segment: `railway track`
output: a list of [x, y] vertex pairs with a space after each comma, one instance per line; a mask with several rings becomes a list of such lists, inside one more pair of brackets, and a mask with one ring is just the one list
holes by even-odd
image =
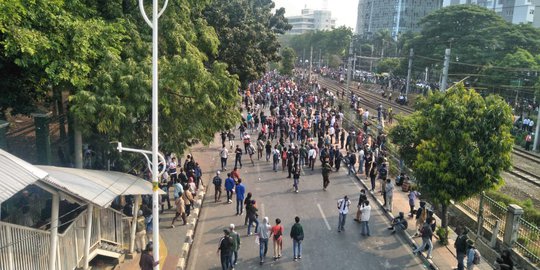
[[[397, 104], [384, 98], [379, 94], [373, 92], [352, 87], [350, 90], [354, 93], [361, 97], [360, 103], [375, 111], [379, 103], [386, 107], [391, 106], [396, 113], [400, 112], [406, 115], [411, 114], [415, 110], [407, 106]], [[512, 175], [540, 187], [540, 176], [521, 167], [514, 161], [513, 169], [508, 171]], [[347, 96], [350, 93], [345, 86], [337, 82], [327, 78], [323, 78], [319, 81], [322, 87], [325, 87], [332, 91], [341, 93], [344, 89]], [[511, 153], [529, 161], [536, 166], [540, 168], [540, 156], [530, 153], [519, 148], [514, 148]]]

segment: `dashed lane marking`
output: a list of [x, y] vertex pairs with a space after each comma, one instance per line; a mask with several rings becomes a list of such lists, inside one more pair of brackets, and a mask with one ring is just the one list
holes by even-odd
[[331, 228], [327, 219], [324, 213], [320, 204], [317, 204], [317, 206], [320, 212], [325, 223], [328, 230], [329, 230], [330, 232]]

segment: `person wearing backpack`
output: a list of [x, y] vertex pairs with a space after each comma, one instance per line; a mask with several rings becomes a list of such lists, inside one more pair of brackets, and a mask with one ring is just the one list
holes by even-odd
[[467, 270], [471, 270], [474, 269], [474, 265], [476, 265], [480, 264], [481, 258], [481, 256], [479, 252], [474, 245], [474, 241], [471, 239], [467, 239], [467, 243], [466, 241], [467, 247]]
[[222, 191], [222, 180], [220, 176], [220, 171], [217, 171], [215, 176], [212, 181], [215, 187], [215, 201], [216, 203], [220, 201], [220, 199]]
[[456, 250], [456, 257], [458, 262], [457, 269], [458, 270], [464, 270], [464, 265], [463, 261], [466, 256], [467, 246], [467, 240], [469, 240], [468, 235], [469, 230], [467, 228], [463, 228], [462, 232], [456, 239], [454, 246]]
[[431, 239], [433, 232], [431, 226], [428, 222], [425, 222], [422, 227], [420, 231], [422, 239], [422, 245], [417, 248], [413, 251], [413, 254], [417, 255], [418, 253], [423, 251], [426, 247], [427, 246], [429, 247], [427, 255], [427, 258], [430, 259], [432, 258], [432, 254], [433, 246]]

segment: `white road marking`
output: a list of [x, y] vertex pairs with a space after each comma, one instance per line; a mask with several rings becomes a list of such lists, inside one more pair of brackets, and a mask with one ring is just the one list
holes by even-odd
[[325, 223], [328, 230], [329, 230], [330, 232], [331, 228], [327, 219], [324, 213], [320, 204], [317, 204], [319, 210]]

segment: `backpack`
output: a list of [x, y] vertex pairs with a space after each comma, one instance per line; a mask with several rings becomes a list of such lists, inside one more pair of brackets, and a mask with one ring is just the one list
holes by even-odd
[[476, 265], [480, 264], [481, 260], [481, 255], [477, 249], [475, 248], [473, 248], [474, 252], [473, 264]]
[[279, 160], [279, 155], [277, 151], [274, 151], [273, 155], [273, 159], [275, 160]]

